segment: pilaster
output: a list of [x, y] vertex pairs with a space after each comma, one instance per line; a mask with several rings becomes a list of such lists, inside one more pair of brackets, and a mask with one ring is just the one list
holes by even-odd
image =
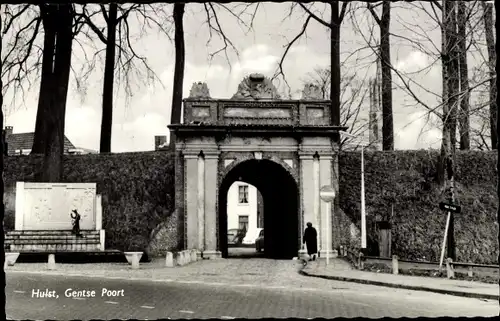
[[197, 193], [198, 189], [198, 155], [193, 153], [183, 153], [184, 155], [185, 170], [184, 177], [185, 181], [184, 200], [185, 216], [184, 214], [185, 231], [186, 235], [185, 236], [186, 240], [185, 247], [188, 249], [197, 249], [199, 245], [198, 234], [198, 215], [197, 211], [198, 205]]
[[217, 221], [216, 204], [218, 197], [217, 179], [219, 158], [220, 152], [216, 151], [204, 151], [205, 159], [205, 228], [205, 249], [203, 253], [203, 257], [214, 258], [221, 258], [221, 253], [217, 251], [217, 228], [218, 223]]
[[204, 155], [200, 154], [197, 160], [198, 169], [197, 182], [197, 215], [198, 219], [197, 223], [198, 227], [198, 250], [203, 251], [205, 248], [205, 162]]

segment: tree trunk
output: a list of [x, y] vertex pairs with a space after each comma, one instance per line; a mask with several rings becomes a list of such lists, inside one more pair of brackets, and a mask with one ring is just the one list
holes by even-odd
[[383, 1], [382, 15], [380, 21], [380, 33], [381, 41], [380, 45], [382, 80], [382, 106], [383, 124], [382, 126], [383, 150], [394, 150], [394, 130], [392, 104], [392, 81], [390, 47], [390, 14], [391, 6], [390, 1]]
[[331, 69], [330, 92], [330, 98], [332, 103], [331, 116], [331, 125], [336, 126], [340, 126], [340, 105], [341, 85], [340, 40], [340, 31], [341, 19], [339, 11], [339, 1], [333, 1], [330, 3], [331, 9], [331, 36], [330, 40], [331, 44]]
[[112, 2], [109, 6], [109, 12], [107, 24], [107, 39], [105, 64], [103, 90], [102, 113], [101, 127], [100, 148], [100, 153], [111, 153], [111, 148], [112, 124], [113, 120], [113, 96], [114, 76], [116, 48], [116, 37], [117, 15], [117, 4]]
[[40, 88], [33, 143], [31, 154], [44, 154], [45, 140], [47, 135], [46, 122], [46, 116], [52, 93], [49, 89], [52, 75], [53, 74], [55, 42], [56, 35], [55, 24], [57, 20], [55, 15], [57, 14], [55, 5], [43, 4], [40, 8], [44, 30], [44, 44]]
[[487, 46], [489, 64], [489, 78], [490, 90], [489, 94], [490, 106], [490, 129], [492, 149], [498, 149], [497, 117], [497, 96], [496, 73], [495, 69], [496, 63], [496, 59], [495, 40], [493, 30], [493, 18], [492, 14], [493, 10], [493, 4], [484, 2], [481, 2], [484, 10], [484, 16], [485, 34]]
[[459, 67], [459, 60], [457, 32], [456, 5], [456, 1], [445, 1], [446, 5], [443, 9], [447, 15], [446, 32], [446, 51], [449, 56], [448, 79], [448, 103], [450, 127], [450, 136], [452, 148], [456, 148], [457, 119], [458, 119], [459, 100], [458, 99], [460, 82], [459, 81], [460, 72]]
[[51, 96], [47, 121], [47, 131], [46, 142], [42, 167], [41, 180], [45, 182], [57, 182], [62, 180], [63, 166], [62, 160], [64, 151], [64, 134], [66, 103], [70, 71], [72, 50], [72, 25], [73, 15], [72, 4], [68, 5], [59, 5], [57, 17], [57, 27], [54, 66], [54, 71], [50, 85]]
[[[443, 0], [443, 17], [442, 21], [444, 30], [443, 38], [444, 48], [444, 52], [442, 53], [443, 77], [443, 134], [441, 150], [441, 164], [442, 176], [444, 176], [444, 186], [447, 193], [448, 202], [454, 203], [455, 199], [454, 190], [454, 183], [456, 139], [456, 117], [458, 88], [459, 84], [458, 79], [459, 71], [457, 50], [456, 31], [455, 1]], [[453, 212], [451, 213], [447, 244], [449, 257], [455, 260], [454, 232]]]
[[466, 24], [467, 20], [466, 5], [465, 1], [459, 1], [458, 4], [457, 18], [458, 34], [459, 61], [460, 71], [460, 103], [459, 124], [460, 144], [460, 150], [470, 150], [470, 128], [469, 111], [470, 99], [468, 75], [466, 36]]
[[[185, 63], [185, 48], [183, 24], [183, 19], [185, 4], [183, 3], [175, 3], [173, 13], [175, 28], [175, 64], [173, 84], [173, 93], [171, 111], [171, 124], [180, 124], [181, 122], [182, 107], [183, 87]], [[170, 140], [170, 147], [175, 148], [175, 136], [171, 131]]]

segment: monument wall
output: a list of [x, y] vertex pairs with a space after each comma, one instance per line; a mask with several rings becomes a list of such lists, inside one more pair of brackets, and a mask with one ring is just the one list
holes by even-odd
[[[70, 155], [64, 156], [64, 166], [63, 183], [97, 183], [97, 194], [102, 195], [103, 227], [106, 231], [106, 249], [126, 250], [131, 247], [138, 247], [146, 249], [153, 255], [162, 253], [179, 247], [179, 221], [173, 213], [173, 192], [174, 188], [173, 157], [169, 152], [161, 152], [131, 153], [95, 155]], [[13, 230], [15, 222], [16, 181], [33, 182], [34, 173], [41, 169], [41, 156], [11, 156], [5, 158], [4, 180], [6, 189], [4, 194], [6, 214], [4, 225], [5, 230]], [[69, 230], [71, 223], [68, 211], [68, 218]]]

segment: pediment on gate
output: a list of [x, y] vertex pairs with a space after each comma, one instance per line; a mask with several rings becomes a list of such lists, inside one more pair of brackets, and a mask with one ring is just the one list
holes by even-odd
[[258, 73], [254, 73], [244, 78], [238, 86], [237, 92], [233, 95], [231, 99], [236, 100], [248, 100], [271, 99], [280, 99], [277, 89], [269, 78], [263, 75]]

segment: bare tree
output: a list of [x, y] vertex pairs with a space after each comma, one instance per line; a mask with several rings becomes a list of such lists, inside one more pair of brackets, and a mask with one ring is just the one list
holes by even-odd
[[102, 4], [102, 12], [107, 25], [107, 33], [106, 54], [104, 72], [102, 108], [101, 130], [100, 145], [100, 153], [107, 153], [111, 152], [112, 121], [113, 109], [113, 99], [114, 71], [116, 51], [116, 30], [118, 23], [118, 5], [115, 3], [110, 3], [108, 12], [106, 15], [106, 10]]
[[492, 149], [498, 149], [498, 141], [496, 121], [498, 116], [496, 96], [497, 96], [496, 75], [495, 67], [496, 61], [495, 39], [493, 29], [493, 4], [491, 3], [481, 2], [483, 7], [484, 15], [483, 15], [486, 40], [487, 45], [489, 74], [489, 100], [490, 118], [489, 116], [490, 124], [490, 133]]
[[331, 125], [339, 125], [341, 120], [340, 115], [341, 101], [340, 103], [341, 85], [341, 73], [340, 50], [340, 27], [344, 18], [350, 3], [346, 1], [342, 3], [342, 5], [339, 9], [339, 1], [329, 1], [328, 4], [330, 7], [330, 22], [328, 22], [319, 15], [312, 11], [312, 7], [299, 2], [293, 3], [289, 12], [290, 17], [298, 4], [308, 15], [304, 22], [300, 31], [286, 46], [283, 54], [278, 65], [278, 69], [273, 78], [277, 78], [278, 76], [282, 76], [285, 83], [289, 88], [283, 69], [283, 63], [289, 51], [292, 47], [301, 37], [305, 35], [308, 26], [311, 19], [330, 29], [330, 45], [331, 49], [330, 53], [331, 67], [330, 95], [332, 102]]
[[[147, 27], [151, 27], [150, 23], [155, 25], [166, 34], [168, 34], [163, 25], [159, 21], [165, 20], [165, 14], [156, 7], [149, 5], [134, 4], [129, 6], [119, 5], [115, 3], [110, 3], [108, 11], [102, 3], [98, 11], [92, 12], [84, 8], [82, 14], [78, 15], [90, 29], [105, 46], [104, 71], [101, 130], [100, 147], [100, 153], [111, 153], [112, 122], [114, 85], [115, 81], [125, 86], [125, 92], [127, 96], [131, 95], [130, 83], [133, 71], [139, 73], [139, 67], [134, 64], [137, 60], [146, 71], [146, 75], [145, 79], [159, 79], [148, 63], [146, 58], [137, 54], [130, 40], [130, 29], [128, 23], [129, 17], [134, 14], [143, 18], [143, 22]], [[103, 50], [98, 50], [94, 55], [93, 59], [89, 62], [88, 69], [84, 71], [77, 82], [80, 84], [86, 81], [94, 68], [96, 58]], [[103, 28], [98, 27], [92, 18], [96, 13], [100, 13], [103, 17], [106, 24], [106, 36]], [[88, 32], [81, 32], [86, 38], [92, 38]], [[116, 34], [118, 30], [118, 39]]]
[[[375, 6], [367, 2], [367, 6], [372, 16], [380, 28], [380, 51], [382, 79], [382, 131], [382, 144], [383, 150], [394, 150], [394, 130], [392, 104], [392, 82], [391, 67], [390, 44], [390, 23], [391, 1], [383, 1]], [[382, 4], [382, 12], [380, 18], [375, 11], [376, 6]]]
[[[0, 90], [0, 128], [2, 128], [2, 138], [0, 144], [0, 202], [0, 219], [4, 222], [5, 207], [4, 204], [4, 182], [3, 178], [4, 168], [4, 158], [5, 142], [5, 138], [3, 128], [4, 124], [3, 101], [3, 90]], [[1, 53], [0, 56], [0, 75], [2, 75], [3, 64]], [[3, 28], [3, 18], [1, 12], [0, 15], [0, 32]], [[2, 77], [0, 77], [0, 89], [3, 89], [3, 84]], [[0, 54], [3, 48], [1, 38], [0, 41]], [[6, 299], [5, 292], [1, 295], [4, 300]], [[5, 275], [2, 276], [4, 284], [5, 284]], [[2, 5], [0, 5], [0, 12], [2, 11]], [[3, 317], [6, 319], [5, 313], [3, 313]], [[4, 239], [4, 234], [1, 235], [2, 239]]]
[[460, 99], [459, 125], [460, 141], [460, 150], [466, 150], [470, 149], [470, 121], [469, 117], [470, 111], [470, 96], [468, 75], [467, 50], [466, 42], [467, 38], [466, 28], [467, 22], [467, 10], [465, 1], [461, 0], [457, 4], [458, 49], [459, 63], [460, 68], [459, 71], [460, 90], [463, 94]]
[[[57, 23], [55, 28], [55, 49], [53, 55], [53, 68], [50, 74], [47, 75], [47, 86], [46, 88], [50, 95], [44, 108], [43, 118], [46, 123], [45, 139], [44, 154], [41, 172], [38, 179], [45, 182], [56, 182], [61, 180], [62, 176], [62, 158], [64, 150], [64, 135], [66, 102], [71, 64], [73, 36], [73, 21], [74, 13], [72, 5], [57, 5], [53, 13], [53, 18], [57, 18]], [[43, 4], [41, 10], [45, 10], [44, 5]], [[43, 54], [50, 54], [50, 52], [46, 52]], [[35, 130], [35, 140], [37, 135]]]
[[35, 126], [35, 134], [31, 154], [40, 154], [44, 152], [46, 144], [48, 125], [46, 121], [51, 97], [51, 93], [49, 89], [52, 78], [54, 62], [54, 53], [56, 44], [57, 22], [57, 9], [55, 6], [47, 5], [40, 5], [40, 12], [41, 20], [43, 24], [44, 32], [43, 55], [40, 86], [38, 105]]
[[[173, 16], [175, 27], [175, 64], [173, 84], [173, 90], [171, 110], [171, 124], [179, 124], [181, 121], [182, 106], [183, 86], [185, 63], [185, 49], [184, 36], [183, 19], [185, 8], [185, 3], [174, 3]], [[175, 145], [175, 136], [171, 133], [172, 137], [170, 137], [170, 145], [173, 149]]]
[[[360, 136], [364, 134], [368, 128], [368, 123], [363, 116], [363, 108], [370, 88], [366, 83], [366, 79], [361, 79], [354, 73], [347, 75], [343, 75], [341, 82], [341, 91], [339, 96], [340, 104], [340, 126], [344, 126], [348, 127], [348, 131], [351, 135]], [[319, 88], [322, 94], [322, 98], [329, 101], [331, 97], [330, 87], [331, 89], [331, 70], [324, 68], [316, 68], [313, 72], [308, 73], [307, 77], [303, 81], [303, 85], [311, 84]], [[349, 143], [353, 139], [346, 137], [339, 142], [341, 147]]]
[[[171, 111], [171, 124], [178, 124], [181, 122], [184, 74], [185, 64], [185, 54], [184, 31], [183, 20], [185, 9], [185, 3], [176, 3], [174, 5], [173, 15], [175, 28], [175, 64], [173, 86], [173, 91]], [[231, 8], [224, 4], [207, 2], [203, 4], [206, 15], [206, 21], [209, 31], [209, 37], [207, 44], [211, 41], [214, 33], [222, 40], [223, 46], [210, 54], [210, 60], [216, 55], [223, 52], [230, 67], [231, 63], [227, 52], [230, 47], [238, 56], [238, 51], [230, 39], [226, 35], [219, 20], [217, 8], [226, 11], [236, 19], [238, 23], [247, 27], [247, 32], [253, 28], [253, 22], [259, 6], [257, 2], [254, 11], [250, 15], [249, 24], [242, 18], [247, 12], [251, 8], [251, 4], [247, 4], [243, 5], [243, 9], [236, 13], [236, 7]], [[175, 136], [171, 132], [170, 143], [170, 147], [173, 148], [175, 143]]]

